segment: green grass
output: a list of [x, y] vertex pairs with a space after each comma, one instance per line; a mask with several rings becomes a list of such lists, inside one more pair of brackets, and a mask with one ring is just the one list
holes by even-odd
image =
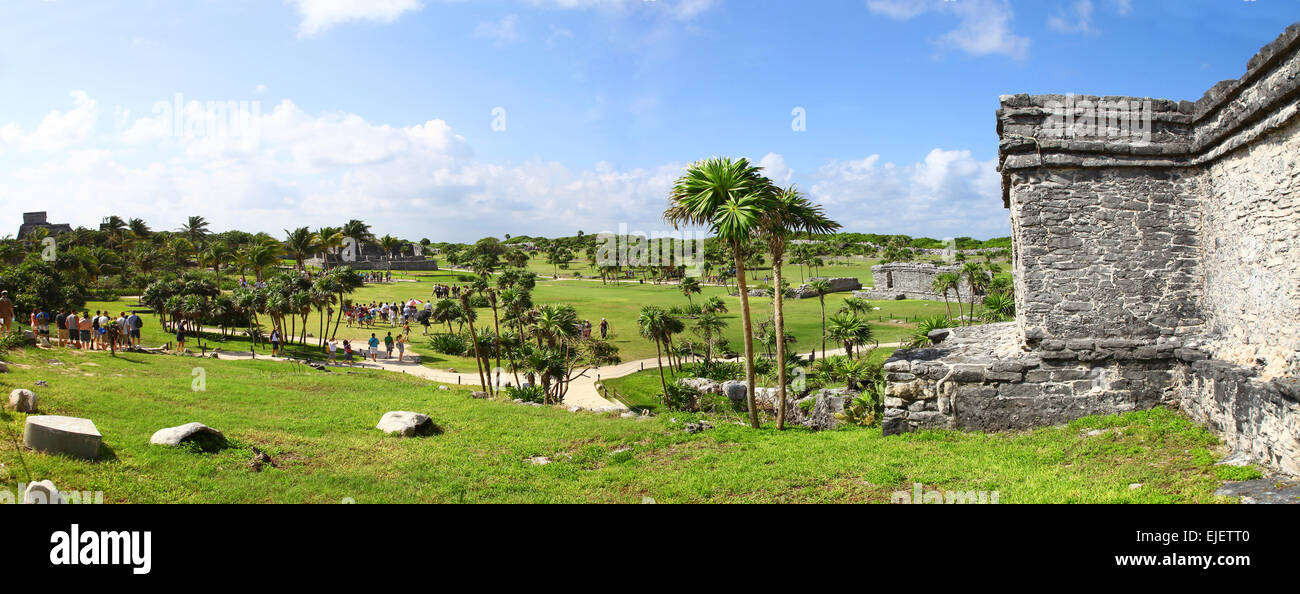
[[[689, 302], [674, 285], [635, 284], [610, 285], [586, 281], [544, 281], [538, 283], [533, 295], [535, 303], [566, 303], [575, 306], [580, 316], [597, 325], [601, 318], [608, 318], [614, 335], [613, 340], [625, 361], [653, 358], [656, 354], [654, 345], [637, 334], [636, 319], [643, 305], [686, 306]], [[942, 302], [914, 301], [880, 301], [872, 304], [882, 309], [869, 314], [876, 337], [881, 343], [892, 343], [906, 338], [915, 329], [915, 320], [947, 312]], [[434, 283], [455, 284], [455, 273], [445, 272], [411, 273], [410, 277], [418, 282], [369, 284], [355, 292], [351, 298], [358, 303], [429, 300]], [[803, 354], [821, 346], [821, 310], [817, 299], [786, 300], [787, 331], [793, 333], [797, 341], [792, 347]], [[706, 287], [701, 295], [692, 296], [696, 304], [712, 296], [724, 297], [730, 311], [723, 316], [730, 325], [725, 334], [736, 351], [743, 351], [739, 297], [728, 297], [723, 287]], [[474, 368], [473, 358], [440, 355], [425, 346], [421, 326], [412, 327], [412, 346], [425, 356], [424, 365], [437, 368]], [[249, 342], [244, 336], [229, 336], [223, 340], [214, 332], [205, 335], [203, 343], [193, 339], [187, 346], [196, 351], [203, 345], [231, 350], [249, 350]], [[174, 342], [174, 336], [164, 331], [156, 316], [148, 314], [142, 335], [145, 346], [157, 346]], [[86, 309], [93, 311], [103, 309], [115, 312], [146, 309], [130, 297], [113, 302], [87, 302]], [[373, 329], [350, 328], [341, 324], [338, 337], [365, 341], [373, 331], [381, 338], [394, 328], [379, 326]], [[771, 298], [750, 298], [756, 325], [771, 315]], [[321, 358], [324, 352], [310, 340], [308, 346], [290, 345], [291, 355], [303, 358]], [[826, 316], [833, 315], [850, 294], [839, 293], [826, 296]], [[314, 336], [319, 334], [319, 317], [313, 312], [308, 319], [308, 331]], [[479, 309], [479, 323], [491, 324], [491, 309]], [[445, 331], [445, 324], [430, 331]], [[264, 332], [270, 331], [263, 319]], [[828, 342], [828, 349], [839, 346]]]
[[[1080, 420], [1067, 426], [992, 435], [935, 431], [885, 438], [876, 430], [848, 429], [826, 432], [756, 430], [716, 417], [715, 429], [691, 436], [682, 428], [694, 415], [673, 413], [638, 421], [471, 399], [463, 390], [438, 391], [436, 385], [408, 376], [371, 371], [321, 373], [282, 363], [214, 360], [164, 355], [106, 355], [29, 349], [6, 354], [12, 371], [0, 377], [4, 391], [45, 379], [50, 386], [37, 389], [44, 413], [90, 417], [104, 436], [106, 458], [95, 463], [30, 452], [24, 455], [37, 479], [51, 479], [64, 490], [103, 491], [107, 502], [299, 502], [336, 503], [350, 497], [359, 503], [424, 502], [638, 502], [649, 496], [661, 503], [736, 502], [889, 502], [891, 493], [921, 482], [927, 489], [999, 491], [1001, 502], [1217, 502], [1212, 493], [1221, 481], [1211, 456], [1199, 455], [1218, 444], [1208, 432], [1167, 409]], [[195, 420], [223, 430], [236, 447], [209, 454], [148, 445], [152, 432]], [[402, 439], [381, 435], [372, 428], [384, 411], [411, 410], [430, 414], [446, 433], [435, 437]], [[8, 443], [0, 446], [0, 484], [25, 481]], [[266, 450], [281, 466], [258, 473], [247, 468], [250, 445]], [[206, 391], [191, 390], [196, 366], [206, 373]], [[555, 462], [541, 467], [526, 462], [531, 456], [547, 456]], [[23, 415], [12, 414], [11, 427], [21, 432]], [[1090, 428], [1116, 429], [1091, 438]]]

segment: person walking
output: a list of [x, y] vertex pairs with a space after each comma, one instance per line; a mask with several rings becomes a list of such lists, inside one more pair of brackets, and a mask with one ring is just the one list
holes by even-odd
[[330, 338], [327, 345], [328, 349], [328, 360], [330, 364], [336, 364], [336, 353], [338, 348], [338, 344], [335, 338]]
[[386, 359], [391, 359], [392, 353], [394, 349], [395, 343], [394, 337], [392, 336], [392, 332], [388, 332], [384, 338], [384, 342], [386, 350]]
[[404, 361], [404, 352], [407, 339], [405, 335], [399, 335], [395, 342], [397, 349], [399, 353], [399, 363]]
[[186, 330], [186, 323], [184, 320], [180, 320], [176, 325], [176, 332], [175, 336], [177, 343], [177, 352], [181, 353], [185, 352]]
[[600, 329], [601, 339], [603, 340], [607, 339], [609, 324], [606, 318], [602, 318], [600, 325]]
[[280, 351], [281, 336], [279, 326], [274, 327], [270, 337], [270, 341], [272, 346], [272, 357], [277, 356]]
[[93, 330], [93, 324], [88, 310], [84, 310], [82, 314], [78, 319], [79, 337], [84, 349], [95, 351], [92, 334]]
[[379, 340], [374, 332], [368, 341], [369, 350], [371, 359], [373, 362], [377, 363], [377, 355]]

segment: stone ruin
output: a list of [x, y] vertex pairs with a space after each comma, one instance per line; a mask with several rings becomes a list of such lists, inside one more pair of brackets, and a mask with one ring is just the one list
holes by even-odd
[[970, 296], [969, 280], [962, 272], [962, 266], [938, 266], [927, 263], [888, 263], [871, 267], [874, 280], [874, 287], [860, 295], [871, 300], [891, 300], [910, 299], [943, 301], [945, 296], [934, 291], [932, 287], [935, 277], [944, 273], [956, 273], [961, 279], [956, 295], [949, 293], [949, 300], [961, 295], [962, 299], [969, 300]]
[[1004, 203], [1012, 221], [1016, 319], [1011, 323], [936, 332], [934, 348], [898, 351], [885, 365], [888, 382], [884, 434], [924, 429], [1006, 430], [1061, 423], [1083, 416], [1171, 406], [1216, 432], [1238, 456], [1290, 474], [1300, 473], [1300, 213], [1300, 27], [1299, 22], [1252, 59], [1243, 78], [1218, 83], [1196, 102], [1120, 97], [1003, 95], [997, 117]]

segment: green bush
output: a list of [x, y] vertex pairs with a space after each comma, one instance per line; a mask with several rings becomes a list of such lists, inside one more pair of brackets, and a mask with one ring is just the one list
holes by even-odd
[[443, 333], [432, 335], [429, 340], [429, 348], [440, 354], [459, 356], [466, 356], [466, 354], [472, 347], [471, 341], [465, 336], [457, 334], [452, 334]]
[[539, 385], [517, 387], [511, 386], [505, 388], [506, 397], [512, 400], [521, 400], [527, 402], [540, 403], [544, 403], [546, 395], [545, 389]]

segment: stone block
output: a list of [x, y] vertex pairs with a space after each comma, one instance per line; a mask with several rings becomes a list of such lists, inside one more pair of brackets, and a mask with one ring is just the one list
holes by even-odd
[[98, 459], [103, 438], [92, 421], [88, 419], [62, 416], [45, 415], [27, 417], [23, 443], [31, 449], [46, 453], [67, 455], [73, 457], [87, 459]]

